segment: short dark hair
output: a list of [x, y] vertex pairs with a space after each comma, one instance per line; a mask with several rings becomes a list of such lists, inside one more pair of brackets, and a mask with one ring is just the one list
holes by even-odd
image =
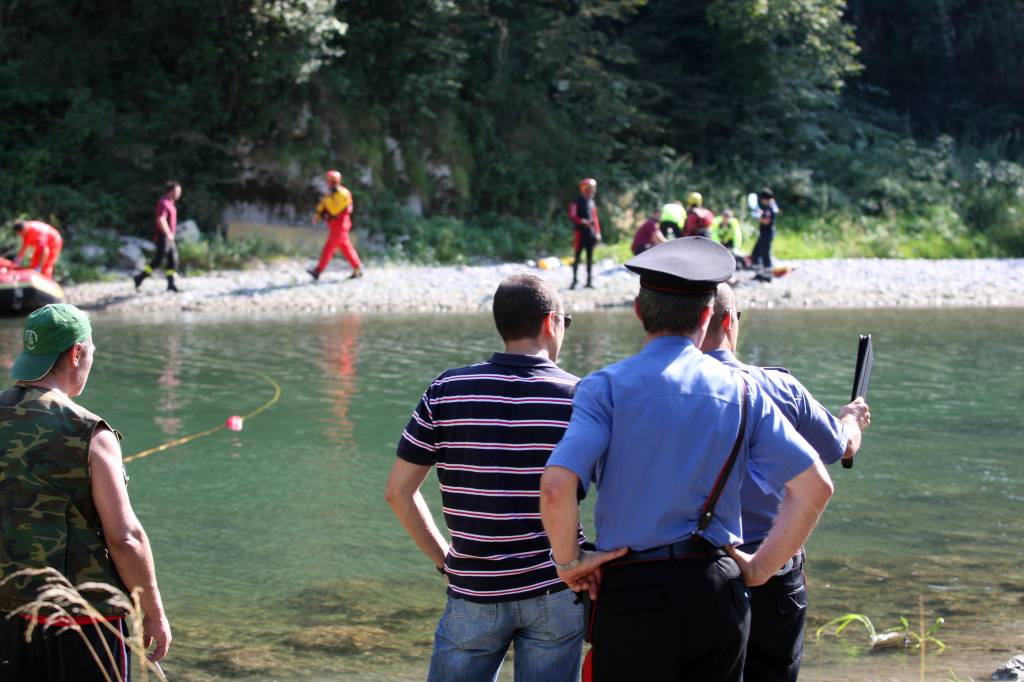
[[668, 333], [678, 335], [689, 335], [699, 329], [701, 312], [712, 304], [713, 294], [685, 295], [672, 294], [641, 288], [637, 301], [640, 315], [645, 331], [649, 333]]
[[18, 221], [12, 225], [12, 230], [15, 232], [19, 232], [23, 229], [25, 224], [24, 221]]
[[764, 187], [761, 191], [759, 195], [761, 199], [770, 199], [774, 198], [773, 191], [768, 187]]
[[167, 180], [165, 183], [165, 192], [172, 192], [175, 188], [180, 187], [180, 183], [174, 180]]
[[562, 306], [557, 287], [552, 282], [537, 275], [528, 272], [507, 276], [501, 283], [495, 292], [492, 309], [496, 327], [502, 339], [507, 342], [539, 336], [544, 315], [552, 311], [562, 311]]

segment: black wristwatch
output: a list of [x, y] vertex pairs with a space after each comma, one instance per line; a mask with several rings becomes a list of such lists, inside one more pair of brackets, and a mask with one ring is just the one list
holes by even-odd
[[435, 565], [435, 569], [437, 570], [439, 574], [443, 576], [447, 576], [447, 573], [445, 569], [444, 565]]

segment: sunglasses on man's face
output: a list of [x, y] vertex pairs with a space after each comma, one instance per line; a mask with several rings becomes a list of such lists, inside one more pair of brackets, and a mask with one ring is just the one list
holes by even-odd
[[548, 314], [553, 313], [562, 316], [564, 320], [564, 326], [566, 330], [570, 327], [572, 320], [572, 316], [563, 312], [557, 311], [549, 311]]

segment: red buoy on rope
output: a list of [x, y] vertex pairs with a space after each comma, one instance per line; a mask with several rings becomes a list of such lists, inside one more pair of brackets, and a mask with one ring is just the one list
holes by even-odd
[[237, 415], [233, 415], [226, 420], [225, 425], [228, 430], [235, 431], [241, 431], [243, 428], [243, 418]]

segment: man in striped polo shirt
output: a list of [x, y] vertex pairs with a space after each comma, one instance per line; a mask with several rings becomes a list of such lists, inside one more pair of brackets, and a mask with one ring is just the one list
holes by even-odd
[[[550, 559], [550, 546], [540, 520], [539, 483], [546, 461], [568, 425], [577, 378], [554, 365], [569, 322], [554, 283], [529, 273], [507, 277], [495, 291], [493, 317], [506, 348], [485, 362], [447, 371], [434, 380], [421, 398], [398, 444], [397, 458], [387, 484], [386, 499], [410, 536], [448, 580], [448, 603], [437, 627], [428, 680], [448, 682], [494, 680], [509, 646], [514, 643], [516, 678], [534, 681], [575, 681], [579, 678], [583, 628], [583, 606], [559, 578]], [[450, 545], [439, 531], [419, 489], [432, 467], [436, 465]], [[584, 543], [582, 531], [577, 527], [577, 543]]]

